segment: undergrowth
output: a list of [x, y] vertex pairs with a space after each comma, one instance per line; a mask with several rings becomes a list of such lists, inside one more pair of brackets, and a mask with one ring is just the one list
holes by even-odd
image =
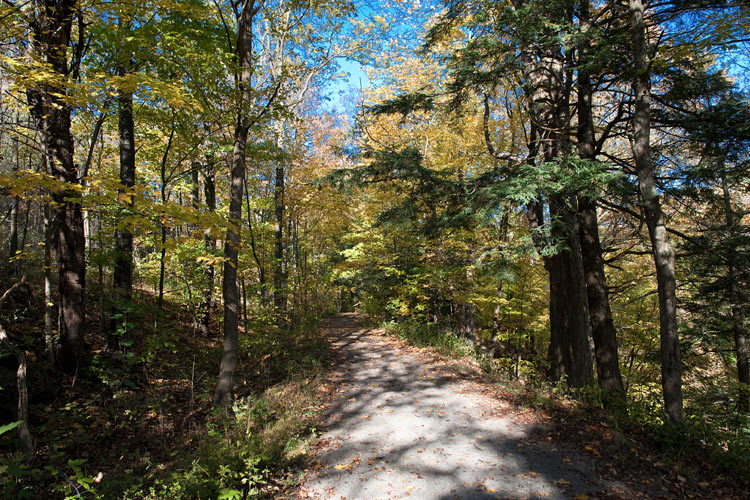
[[[315, 438], [318, 406], [315, 394], [327, 363], [328, 346], [317, 330], [317, 318], [311, 317], [285, 332], [266, 326], [272, 322], [262, 318], [250, 319], [249, 327], [241, 336], [240, 362], [235, 374], [236, 394], [232, 411], [213, 410], [212, 401], [221, 350], [221, 339], [188, 334], [192, 315], [173, 304], [163, 313], [144, 301], [131, 313], [130, 346], [126, 356], [92, 346], [93, 355], [72, 379], [51, 382], [62, 387], [55, 397], [31, 406], [31, 429], [38, 446], [35, 460], [26, 464], [15, 450], [15, 432], [0, 433], [0, 498], [53, 500], [60, 499], [142, 500], [275, 498], [294, 480], [293, 472]], [[91, 335], [102, 346], [104, 336]]]
[[714, 407], [689, 399], [690, 391], [686, 390], [687, 400], [684, 423], [674, 424], [666, 421], [661, 402], [660, 385], [653, 384], [647, 388], [632, 385], [627, 414], [606, 413], [603, 409], [603, 394], [597, 386], [586, 387], [573, 395], [561, 384], [552, 384], [540, 377], [525, 377], [521, 380], [506, 367], [518, 361], [509, 358], [489, 359], [485, 351], [451, 332], [448, 326], [408, 318], [401, 321], [391, 321], [380, 324], [386, 333], [397, 337], [414, 346], [432, 348], [442, 355], [455, 358], [469, 358], [477, 362], [492, 382], [500, 386], [506, 396], [524, 406], [537, 408], [556, 416], [552, 420], [569, 419], [574, 414], [582, 426], [605, 419], [607, 428], [616, 433], [620, 451], [625, 455], [640, 447], [646, 447], [646, 453], [655, 455], [662, 462], [689, 469], [699, 464], [704, 474], [709, 473], [719, 477], [729, 476], [740, 481], [750, 482], [750, 415], [743, 415], [732, 409]]
[[424, 323], [414, 319], [406, 319], [398, 322], [394, 321], [385, 322], [381, 326], [387, 334], [397, 336], [409, 344], [418, 347], [432, 347], [442, 354], [457, 357], [472, 357], [475, 351], [472, 345], [465, 339], [453, 334], [447, 327], [438, 323]]

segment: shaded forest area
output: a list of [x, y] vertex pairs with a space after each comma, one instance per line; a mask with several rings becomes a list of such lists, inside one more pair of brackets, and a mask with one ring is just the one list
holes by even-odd
[[[0, 7], [0, 405], [0, 496], [7, 498], [221, 498], [280, 497], [292, 491], [316, 437], [323, 379], [331, 360], [316, 324], [337, 311], [358, 310], [386, 331], [445, 354], [472, 359], [521, 404], [580, 414], [609, 424], [626, 456], [636, 439], [677, 477], [699, 462], [707, 485], [722, 480], [741, 490], [750, 478], [750, 370], [747, 335], [750, 280], [750, 133], [748, 8], [744, 0], [615, 1], [566, 0], [342, 2], [291, 0], [104, 2], [64, 0], [4, 0]], [[355, 62], [368, 82], [342, 91], [343, 69]]]

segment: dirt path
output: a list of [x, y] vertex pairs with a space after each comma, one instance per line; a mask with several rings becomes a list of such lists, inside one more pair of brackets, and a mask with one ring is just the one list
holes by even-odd
[[298, 494], [302, 498], [365, 500], [405, 498], [420, 499], [494, 499], [498, 498], [529, 499], [598, 498], [597, 493], [622, 486], [599, 484], [591, 459], [562, 449], [549, 442], [538, 443], [527, 440], [535, 425], [524, 421], [523, 412], [483, 393], [480, 384], [467, 380], [435, 357], [422, 354], [376, 332], [357, 326], [357, 316], [349, 314], [336, 316], [327, 325], [337, 361], [330, 392], [329, 418], [317, 450], [317, 461]]

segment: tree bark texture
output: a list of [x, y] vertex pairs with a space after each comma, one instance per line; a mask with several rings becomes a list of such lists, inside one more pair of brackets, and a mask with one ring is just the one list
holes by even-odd
[[236, 53], [240, 69], [237, 79], [237, 85], [239, 92], [238, 112], [236, 121], [230, 185], [229, 223], [224, 250], [225, 260], [223, 268], [224, 328], [224, 344], [217, 385], [214, 395], [214, 404], [223, 407], [229, 406], [233, 398], [234, 372], [238, 361], [239, 351], [238, 331], [239, 323], [239, 292], [237, 282], [238, 252], [239, 251], [243, 193], [248, 132], [247, 106], [251, 98], [252, 56], [252, 29], [255, 6], [254, 0], [249, 0], [244, 3], [239, 14]]
[[568, 206], [570, 202], [562, 201], [553, 196], [550, 201], [550, 213], [562, 218], [562, 224], [553, 222], [552, 235], [555, 240], [561, 242], [565, 247], [549, 258], [550, 294], [555, 293], [556, 306], [551, 309], [550, 323], [556, 334], [560, 352], [559, 354], [567, 380], [568, 385], [573, 388], [580, 388], [593, 383], [593, 363], [589, 341], [590, 331], [588, 306], [580, 242], [573, 208]]
[[285, 170], [283, 164], [276, 167], [275, 176], [274, 201], [275, 226], [274, 241], [273, 293], [275, 311], [279, 316], [279, 325], [284, 325], [287, 306], [286, 273], [284, 267], [284, 236], [283, 231], [285, 204]]
[[[626, 409], [626, 400], [624, 387], [620, 371], [617, 338], [611, 311], [599, 233], [599, 226], [595, 200], [583, 194], [578, 200], [579, 234], [586, 287], [598, 382], [603, 394], [604, 407], [618, 411]], [[590, 42], [586, 37], [590, 28], [589, 0], [580, 0], [579, 19], [583, 37], [579, 46], [578, 98], [578, 128], [577, 133], [578, 151], [581, 158], [595, 160], [596, 143], [593, 119], [592, 103], [593, 93], [590, 73], [586, 66], [589, 62]]]
[[650, 117], [650, 80], [644, 16], [644, 6], [642, 0], [629, 0], [630, 12], [630, 22], [634, 67], [633, 89], [635, 102], [635, 109], [632, 121], [634, 137], [632, 142], [633, 152], [638, 178], [640, 201], [645, 217], [649, 233], [656, 270], [660, 317], [661, 371], [665, 410], [670, 421], [675, 422], [683, 422], [683, 406], [680, 349], [677, 327], [677, 312], [675, 266], [675, 253], [669, 239], [656, 187], [654, 171], [655, 167], [651, 156], [650, 137], [651, 122]]
[[[198, 331], [200, 335], [206, 336], [210, 336], [210, 322], [211, 310], [213, 299], [214, 277], [215, 272], [213, 264], [208, 264], [205, 269], [205, 275], [206, 283], [204, 288], [198, 313]], [[210, 157], [206, 164], [204, 179], [204, 195], [208, 212], [214, 213], [216, 209], [216, 201], [214, 167], [213, 161]], [[205, 232], [204, 245], [207, 253], [212, 255], [216, 249], [216, 239], [211, 235], [210, 230]]]
[[55, 342], [54, 335], [56, 322], [55, 307], [53, 294], [52, 253], [54, 244], [53, 239], [54, 229], [54, 218], [52, 209], [48, 203], [45, 203], [43, 207], [44, 257], [43, 263], [44, 271], [44, 294], [45, 306], [44, 310], [45, 352], [48, 361], [53, 365], [55, 358]]
[[[16, 347], [11, 341], [2, 325], [0, 325], [0, 345], [4, 346], [6, 350], [14, 354], [17, 360], [18, 366], [16, 375], [18, 399], [17, 404], [17, 417], [20, 422], [18, 426], [19, 438], [21, 442], [21, 447], [24, 453], [25, 458], [28, 462], [34, 457], [35, 451], [32, 437], [29, 429], [28, 418], [28, 391], [26, 378], [27, 370], [27, 359], [24, 351]], [[0, 311], [5, 302], [13, 293], [17, 289], [23, 286], [27, 286], [23, 280], [15, 284], [0, 297]]]
[[85, 245], [83, 217], [78, 191], [73, 187], [79, 184], [78, 172], [73, 160], [74, 144], [71, 132], [71, 111], [64, 82], [69, 78], [68, 53], [76, 2], [69, 0], [44, 0], [34, 7], [28, 7], [25, 12], [33, 34], [34, 49], [38, 56], [44, 59], [59, 78], [42, 83], [39, 89], [29, 90], [30, 104], [40, 126], [50, 172], [62, 185], [62, 189], [52, 194], [57, 207], [56, 215], [57, 243], [59, 274], [61, 344], [58, 359], [64, 370], [71, 372], [76, 369], [83, 344], [85, 273]]
[[10, 219], [9, 249], [9, 269], [13, 269], [16, 267], [13, 260], [18, 250], [18, 216], [20, 201], [20, 197], [14, 197], [13, 200], [9, 219]]
[[[593, 363], [589, 346], [590, 325], [577, 220], [575, 216], [575, 201], [564, 194], [551, 193], [547, 195], [549, 202], [549, 213], [552, 239], [564, 247], [546, 261], [550, 283], [550, 363], [552, 380], [557, 380], [563, 372], [567, 375], [568, 383], [572, 388], [580, 388], [593, 382]], [[522, 47], [522, 62], [526, 93], [529, 99], [530, 114], [533, 128], [537, 133], [534, 144], [530, 146], [530, 153], [541, 150], [545, 162], [553, 161], [568, 151], [567, 129], [569, 125], [568, 96], [562, 51], [559, 44], [552, 42], [533, 47], [528, 46]], [[544, 213], [529, 211], [531, 225], [540, 225]]]
[[[131, 300], [132, 292], [133, 252], [133, 233], [128, 223], [121, 221], [115, 231], [115, 245], [113, 287], [114, 299], [108, 346], [112, 350], [119, 349], [124, 320], [123, 315], [127, 309], [126, 304]], [[135, 146], [132, 92], [121, 88], [118, 95], [118, 118], [120, 169], [120, 186], [118, 190], [118, 195], [125, 206], [119, 213], [126, 216], [133, 206], [132, 194], [127, 191], [135, 185]], [[124, 70], [120, 70], [120, 75], [124, 74]]]

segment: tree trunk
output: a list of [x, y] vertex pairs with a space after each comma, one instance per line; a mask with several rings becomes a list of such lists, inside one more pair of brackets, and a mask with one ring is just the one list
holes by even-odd
[[[563, 318], [560, 304], [562, 295], [562, 286], [560, 281], [561, 271], [557, 262], [553, 262], [552, 256], [543, 256], [544, 266], [549, 275], [549, 306], [550, 340], [547, 355], [549, 367], [547, 375], [550, 381], [555, 383], [560, 381], [564, 372], [561, 342], [564, 334], [562, 330], [564, 322], [560, 319]], [[526, 214], [532, 239], [537, 250], [541, 255], [545, 244], [540, 234], [540, 230], [544, 220], [544, 207], [540, 199], [528, 203], [526, 207]], [[531, 145], [529, 150], [533, 152], [535, 146]]]
[[[26, 380], [27, 363], [27, 359], [23, 350], [17, 348], [11, 341], [2, 325], [0, 325], [0, 345], [4, 345], [5, 349], [15, 355], [18, 363], [17, 376], [17, 389], [18, 395], [17, 416], [20, 423], [18, 426], [19, 436], [24, 454], [27, 461], [31, 460], [35, 454], [33, 443], [28, 424], [28, 392]], [[6, 300], [18, 289], [22, 287], [29, 287], [22, 278], [22, 281], [15, 284], [10, 288], [4, 292], [0, 298], [0, 311]]]
[[72, 23], [76, 2], [69, 0], [44, 0], [32, 16], [31, 23], [34, 34], [35, 48], [42, 51], [42, 55], [59, 79], [45, 81], [39, 94], [40, 116], [43, 139], [48, 156], [47, 164], [52, 175], [62, 182], [63, 189], [54, 192], [53, 199], [57, 207], [56, 220], [59, 273], [61, 344], [59, 360], [64, 370], [71, 372], [76, 370], [83, 343], [85, 272], [85, 245], [82, 210], [76, 186], [79, 182], [77, 169], [74, 163], [74, 144], [71, 132], [71, 109], [67, 99], [66, 83], [69, 73], [67, 53], [72, 29]]
[[248, 314], [247, 301], [246, 286], [245, 279], [240, 277], [240, 284], [241, 288], [242, 300], [243, 324], [245, 329], [247, 329], [248, 321]]
[[[206, 282], [198, 312], [198, 330], [200, 335], [206, 336], [210, 336], [210, 317], [213, 298], [214, 278], [215, 271], [213, 264], [207, 264], [205, 271]], [[208, 211], [212, 213], [216, 211], [216, 200], [215, 187], [214, 166], [211, 158], [209, 158], [206, 165], [204, 180], [204, 194]], [[213, 255], [216, 248], [216, 240], [211, 234], [209, 229], [205, 234], [204, 243], [206, 251], [209, 255]]]
[[283, 230], [285, 203], [285, 190], [284, 167], [282, 163], [276, 168], [275, 177], [274, 204], [275, 223], [274, 244], [273, 292], [274, 304], [275, 310], [279, 317], [279, 326], [285, 325], [285, 319], [287, 302], [286, 285], [286, 277], [284, 269], [284, 249]]
[[564, 323], [558, 319], [562, 316], [558, 309], [562, 308], [560, 304], [561, 288], [558, 277], [559, 273], [552, 273], [552, 259], [550, 259], [549, 274], [549, 308], [550, 330], [550, 340], [548, 348], [547, 357], [549, 366], [548, 377], [551, 382], [556, 383], [561, 380], [564, 372], [564, 363], [561, 344], [563, 335], [562, 328]]
[[[738, 380], [740, 384], [738, 396], [738, 410], [742, 413], [750, 413], [750, 365], [748, 358], [747, 338], [744, 326], [744, 318], [742, 312], [742, 303], [737, 282], [739, 271], [737, 261], [737, 254], [733, 245], [735, 241], [731, 241], [728, 256], [728, 263], [729, 283], [728, 296], [731, 308], [732, 318], [732, 329], [735, 343], [736, 361]], [[735, 218], [731, 202], [731, 198], [725, 172], [721, 176], [726, 225], [733, 240], [737, 233]]]
[[567, 247], [549, 258], [550, 288], [550, 300], [555, 302], [555, 306], [550, 308], [550, 322], [559, 346], [559, 353], [553, 353], [562, 361], [564, 372], [567, 376], [568, 385], [573, 388], [580, 388], [590, 384], [593, 380], [593, 364], [589, 342], [590, 334], [589, 316], [580, 243], [575, 215], [568, 203], [552, 197], [550, 201], [550, 216], [561, 217], [562, 223], [552, 225], [552, 235], [555, 240], [563, 243]]
[[[19, 252], [23, 253], [27, 239], [28, 228], [29, 224], [29, 218], [32, 204], [31, 200], [26, 200], [26, 206], [24, 214], [24, 227], [22, 233], [21, 241], [19, 247]], [[18, 264], [20, 271], [20, 261]]]
[[650, 140], [650, 84], [649, 65], [645, 32], [643, 0], [629, 0], [631, 14], [630, 23], [635, 74], [633, 84], [635, 103], [635, 111], [633, 117], [633, 152], [638, 178], [640, 200], [648, 228], [656, 270], [660, 315], [661, 371], [665, 410], [671, 422], [683, 422], [683, 407], [680, 350], [677, 326], [676, 282], [675, 277], [675, 253], [669, 239], [655, 183], [654, 166], [651, 155]]
[[20, 201], [20, 197], [14, 197], [13, 200], [10, 216], [9, 252], [9, 269], [13, 270], [16, 266], [13, 260], [15, 257], [18, 250], [18, 216]]
[[[132, 296], [133, 246], [133, 234], [129, 223], [115, 229], [115, 246], [113, 283], [114, 301], [110, 323], [110, 330], [107, 338], [108, 348], [112, 350], [120, 349], [122, 336], [125, 333], [123, 327], [126, 321], [125, 315]], [[133, 206], [132, 193], [128, 192], [135, 184], [135, 148], [132, 92], [120, 88], [118, 98], [118, 121], [120, 164], [120, 186], [117, 191], [121, 202], [126, 206], [120, 210], [120, 215], [127, 215]], [[117, 71], [121, 76], [125, 74], [124, 68]]]
[[[598, 219], [595, 200], [583, 194], [578, 200], [579, 230], [583, 265], [585, 274], [586, 287], [598, 382], [603, 394], [603, 403], [606, 408], [618, 411], [627, 411], [625, 392], [620, 371], [617, 338], [611, 312], [599, 234]], [[578, 151], [581, 158], [595, 160], [596, 145], [592, 107], [593, 90], [587, 65], [589, 61], [590, 42], [586, 37], [590, 28], [589, 0], [580, 0], [580, 30], [584, 36], [579, 47], [578, 102]]]
[[[160, 234], [161, 238], [160, 243], [160, 270], [158, 288], [158, 306], [159, 310], [163, 310], [165, 275], [166, 242], [167, 238], [167, 229], [165, 223], [166, 214], [163, 214], [160, 223]], [[164, 206], [170, 197], [167, 193], [167, 185], [168, 181], [166, 173], [169, 152], [170, 152], [175, 132], [175, 126], [172, 124], [170, 135], [161, 160], [160, 169], [160, 179], [161, 185], [160, 187], [161, 201]]]
[[15, 355], [18, 365], [16, 376], [18, 397], [17, 406], [17, 417], [20, 422], [18, 426], [19, 439], [21, 442], [21, 447], [26, 461], [32, 460], [35, 454], [33, 440], [29, 429], [28, 416], [28, 391], [26, 379], [27, 367], [27, 359], [24, 351], [15, 347], [10, 341], [4, 328], [0, 324], [0, 342], [6, 349]]
[[191, 163], [191, 206], [194, 210], [198, 210], [200, 207], [200, 191], [199, 172], [202, 167], [200, 162], [195, 161]]
[[[459, 306], [463, 309], [461, 317], [462, 321], [460, 331], [463, 337], [473, 346], [475, 342], [475, 324], [474, 315], [475, 307], [473, 303], [469, 302], [466, 302]], [[466, 267], [466, 277], [469, 290], [474, 284], [473, 270], [470, 264]]]
[[160, 229], [160, 267], [158, 287], [158, 299], [157, 306], [160, 311], [163, 311], [164, 290], [165, 280], [165, 267], [166, 251], [167, 229], [163, 222]]
[[269, 296], [265, 271], [258, 252], [258, 247], [256, 243], [255, 233], [253, 227], [253, 212], [250, 205], [250, 195], [246, 178], [245, 180], [245, 194], [247, 214], [248, 230], [250, 241], [251, 252], [257, 267], [258, 273], [258, 283], [260, 287], [261, 295], [266, 304], [269, 302]]
[[[488, 354], [489, 358], [493, 359], [497, 347], [501, 322], [501, 302], [503, 294], [503, 278], [498, 272], [496, 289], [495, 293], [496, 303], [493, 312], [490, 346]], [[508, 261], [504, 254], [504, 248], [507, 241], [509, 225], [508, 220], [508, 212], [504, 209], [498, 224], [498, 236], [499, 242], [498, 247], [498, 251], [501, 257], [503, 266], [507, 266]]]
[[233, 398], [234, 374], [239, 354], [238, 332], [239, 298], [237, 282], [238, 252], [239, 248], [243, 191], [245, 174], [246, 148], [248, 133], [247, 107], [251, 98], [252, 58], [252, 24], [256, 9], [254, 0], [247, 0], [239, 13], [236, 52], [240, 73], [237, 77], [237, 85], [239, 92], [238, 111], [235, 130], [232, 166], [230, 178], [230, 195], [229, 220], [224, 251], [225, 259], [223, 271], [224, 323], [224, 344], [217, 385], [214, 395], [214, 405], [224, 407], [228, 407]]
[[[550, 293], [550, 343], [549, 350], [550, 378], [554, 381], [559, 380], [564, 371], [571, 387], [578, 388], [588, 384], [593, 380], [593, 365], [589, 345], [590, 327], [588, 321], [588, 309], [577, 221], [575, 215], [575, 201], [564, 194], [548, 193], [551, 236], [556, 243], [562, 243], [564, 247], [558, 254], [545, 259], [545, 266], [549, 273]], [[537, 45], [523, 44], [521, 48], [521, 61], [531, 120], [528, 163], [532, 164], [540, 150], [546, 162], [552, 161], [567, 153], [569, 148], [567, 130], [570, 124], [569, 101], [570, 85], [561, 46], [553, 41]], [[544, 218], [540, 198], [527, 206], [527, 215], [534, 242], [539, 250], [545, 246], [536, 230], [542, 225]], [[522, 9], [525, 0], [513, 0], [515, 9]], [[561, 13], [553, 9], [549, 16], [558, 17]]]
[[44, 316], [45, 347], [46, 356], [51, 365], [54, 364], [55, 356], [55, 344], [54, 340], [55, 322], [55, 307], [52, 289], [53, 285], [52, 280], [52, 258], [54, 226], [54, 218], [50, 205], [46, 202], [43, 207], [44, 219], [44, 298], [45, 301]]
[[[14, 261], [18, 250], [18, 217], [21, 198], [14, 195], [12, 202], [9, 218], [10, 228], [9, 227], [8, 268], [9, 273], [13, 273], [17, 267]], [[15, 173], [20, 167], [21, 163], [19, 143], [18, 138], [13, 137], [14, 153], [14, 161], [12, 169]], [[16, 124], [20, 126], [20, 120], [16, 115]]]
[[68, 51], [76, 2], [69, 0], [45, 0], [38, 4], [25, 4], [22, 8], [32, 34], [28, 50], [37, 52], [50, 66], [56, 77], [42, 82], [37, 87], [26, 89], [31, 112], [42, 135], [42, 148], [50, 174], [62, 183], [62, 189], [54, 191], [52, 198], [56, 205], [56, 217], [57, 247], [59, 270], [60, 316], [60, 350], [58, 359], [63, 369], [71, 373], [77, 369], [80, 354], [83, 344], [85, 272], [85, 243], [82, 213], [78, 190], [74, 186], [79, 184], [78, 171], [74, 163], [74, 144], [71, 132], [71, 109], [67, 99], [66, 83], [69, 76]]
[[585, 274], [591, 328], [594, 345], [598, 383], [603, 392], [603, 403], [606, 408], [626, 411], [625, 391], [620, 372], [617, 338], [611, 311], [602, 255], [595, 202], [587, 197], [581, 197], [579, 201], [580, 236], [582, 256]]

